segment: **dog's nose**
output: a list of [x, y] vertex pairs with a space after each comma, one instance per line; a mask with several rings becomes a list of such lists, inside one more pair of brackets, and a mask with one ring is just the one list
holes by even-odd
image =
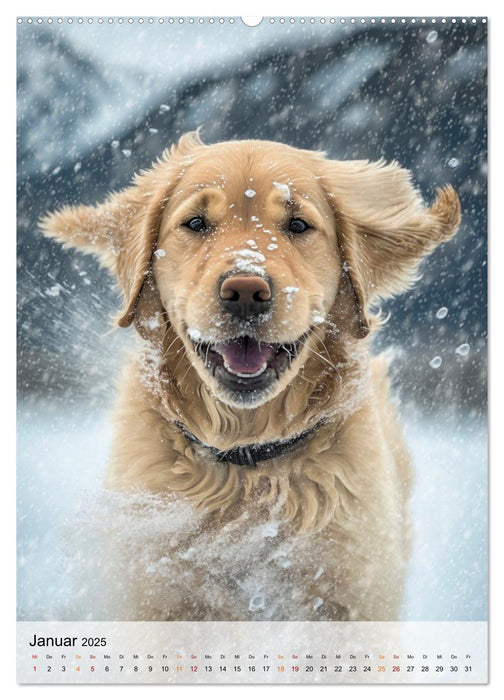
[[220, 288], [220, 298], [222, 306], [232, 314], [246, 320], [269, 311], [272, 301], [272, 290], [269, 281], [265, 278], [257, 276], [228, 276], [222, 282]]

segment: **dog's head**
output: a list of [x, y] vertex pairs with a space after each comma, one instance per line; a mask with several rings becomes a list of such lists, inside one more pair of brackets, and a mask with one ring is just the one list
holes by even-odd
[[279, 394], [318, 348], [326, 326], [358, 343], [374, 325], [369, 306], [380, 300], [405, 290], [412, 281], [422, 258], [455, 233], [460, 219], [460, 204], [452, 187], [439, 190], [433, 206], [427, 208], [412, 185], [409, 172], [392, 163], [357, 161], [331, 161], [321, 154], [267, 141], [239, 141], [204, 146], [197, 133], [187, 134], [150, 169], [137, 176], [132, 187], [115, 194], [96, 207], [68, 207], [43, 219], [43, 232], [67, 245], [94, 254], [117, 275], [125, 296], [125, 307], [119, 320], [120, 327], [134, 323], [142, 336], [163, 342], [168, 324], [176, 332], [201, 380], [225, 403], [243, 407], [257, 406]]

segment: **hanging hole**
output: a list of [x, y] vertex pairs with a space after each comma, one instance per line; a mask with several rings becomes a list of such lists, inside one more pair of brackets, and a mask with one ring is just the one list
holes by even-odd
[[247, 26], [251, 27], [255, 27], [259, 25], [262, 22], [263, 18], [261, 17], [241, 17], [243, 23]]

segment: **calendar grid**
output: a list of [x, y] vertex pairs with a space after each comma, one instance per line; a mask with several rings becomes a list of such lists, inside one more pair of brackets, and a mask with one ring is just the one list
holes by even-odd
[[282, 683], [418, 683], [479, 684], [487, 682], [487, 622], [428, 623], [354, 622], [336, 623], [278, 622], [265, 623], [235, 622], [172, 623], [98, 622], [23, 622], [18, 624], [18, 681], [23, 684], [66, 683], [70, 684], [93, 683]]

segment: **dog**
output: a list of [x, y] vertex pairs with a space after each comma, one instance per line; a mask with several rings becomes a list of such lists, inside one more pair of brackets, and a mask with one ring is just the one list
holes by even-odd
[[184, 503], [191, 513], [174, 535], [158, 543], [157, 556], [170, 570], [164, 577], [145, 567], [133, 576], [128, 606], [121, 619], [158, 620], [398, 620], [410, 550], [408, 504], [413, 470], [390, 394], [385, 359], [370, 356], [369, 340], [382, 322], [376, 304], [411, 287], [422, 259], [457, 232], [461, 205], [451, 185], [438, 189], [433, 206], [427, 207], [412, 183], [410, 173], [396, 163], [330, 160], [322, 153], [254, 139], [205, 145], [196, 131], [185, 135], [127, 187], [96, 206], [67, 207], [46, 216], [40, 224], [45, 235], [98, 258], [117, 278], [126, 302], [117, 320], [119, 327], [135, 326], [142, 345], [122, 376], [111, 458], [104, 486], [116, 492], [148, 492], [169, 504]]

